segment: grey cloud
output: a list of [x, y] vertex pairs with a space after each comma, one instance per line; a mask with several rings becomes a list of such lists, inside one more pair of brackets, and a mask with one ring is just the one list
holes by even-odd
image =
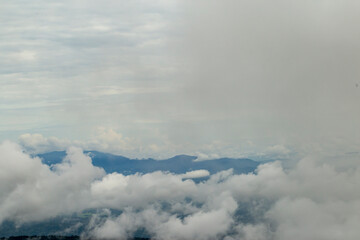
[[[197, 1], [184, 4], [192, 14], [189, 14], [186, 47], [183, 54], [191, 71], [183, 91], [184, 98], [187, 102], [187, 110], [191, 117], [199, 115], [206, 119], [201, 126], [193, 124], [189, 128], [182, 126], [195, 134], [224, 141], [242, 141], [246, 139], [253, 141], [257, 146], [284, 144], [294, 146], [299, 151], [308, 151], [313, 144], [319, 144], [327, 150], [332, 150], [329, 142], [339, 139], [345, 141], [338, 150], [342, 151], [354, 142], [359, 143], [359, 136], [353, 133], [360, 127], [353, 120], [359, 119], [360, 113], [357, 106], [360, 96], [355, 84], [360, 79], [357, 67], [360, 58], [358, 42], [360, 34], [356, 24], [359, 19], [357, 12], [358, 3], [351, 1], [263, 1], [229, 1]], [[180, 138], [185, 135], [175, 129], [173, 139]], [[319, 150], [313, 147], [312, 151]]]

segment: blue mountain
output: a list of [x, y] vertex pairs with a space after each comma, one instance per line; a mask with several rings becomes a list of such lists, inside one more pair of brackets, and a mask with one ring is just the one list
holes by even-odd
[[[127, 175], [138, 173], [148, 173], [156, 171], [165, 171], [177, 174], [181, 174], [190, 171], [203, 169], [208, 170], [211, 174], [228, 169], [233, 168], [235, 174], [248, 173], [254, 171], [260, 163], [246, 158], [223, 158], [201, 161], [196, 161], [196, 156], [182, 155], [178, 155], [168, 159], [163, 160], [145, 159], [140, 160], [138, 159], [132, 159], [117, 155], [95, 151], [85, 151], [92, 159], [93, 165], [104, 169], [108, 173], [118, 172]], [[50, 166], [61, 162], [66, 155], [66, 151], [55, 151], [47, 153], [36, 155], [41, 158], [44, 163]]]

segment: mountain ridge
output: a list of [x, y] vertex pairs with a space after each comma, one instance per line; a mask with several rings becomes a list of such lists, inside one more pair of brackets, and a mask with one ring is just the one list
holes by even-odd
[[[257, 166], [262, 163], [246, 158], [219, 158], [200, 161], [195, 161], [197, 157], [184, 154], [161, 160], [156, 160], [152, 158], [142, 159], [133, 159], [118, 155], [96, 151], [85, 151], [83, 152], [91, 157], [93, 165], [104, 169], [107, 173], [111, 173], [115, 172], [127, 175], [138, 173], [148, 173], [156, 171], [164, 171], [176, 174], [182, 174], [191, 171], [204, 169], [209, 171], [211, 174], [232, 168], [235, 174], [247, 173], [255, 170]], [[66, 151], [54, 151], [52, 152], [44, 153], [35, 155], [41, 158], [44, 164], [51, 165], [60, 163], [66, 155]]]

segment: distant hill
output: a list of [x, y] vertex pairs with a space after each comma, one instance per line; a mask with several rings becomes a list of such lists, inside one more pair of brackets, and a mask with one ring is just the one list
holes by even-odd
[[[51, 240], [77, 240], [81, 234], [85, 231], [93, 215], [95, 214], [99, 217], [107, 217], [107, 215], [100, 215], [96, 209], [87, 209], [87, 210], [69, 215], [61, 215], [42, 221], [38, 221], [23, 223], [20, 226], [13, 221], [5, 220], [0, 226], [0, 240], [20, 240], [24, 239]], [[137, 238], [133, 239], [145, 239], [150, 235], [140, 229], [135, 232]], [[111, 216], [115, 217], [120, 215], [122, 211], [114, 209], [111, 209]]]
[[[211, 174], [228, 169], [233, 168], [235, 174], [248, 173], [254, 171], [260, 163], [246, 158], [223, 158], [201, 161], [196, 161], [196, 156], [178, 155], [168, 159], [163, 160], [145, 159], [141, 160], [135, 159], [131, 159], [121, 156], [95, 151], [85, 151], [92, 159], [93, 165], [103, 168], [108, 173], [118, 172], [127, 175], [138, 173], [148, 173], [156, 171], [166, 171], [177, 174], [181, 174], [190, 171], [203, 169], [208, 170]], [[50, 165], [60, 163], [66, 155], [66, 151], [56, 151], [37, 155], [42, 159], [43, 163]]]
[[[0, 238], [0, 240], [80, 240], [81, 238], [81, 237], [76, 235], [70, 236], [53, 235], [45, 236], [39, 236], [33, 235], [35, 236], [29, 236], [24, 235], [20, 236], [16, 236], [4, 237]], [[128, 240], [150, 240], [150, 238], [139, 238], [135, 237]]]

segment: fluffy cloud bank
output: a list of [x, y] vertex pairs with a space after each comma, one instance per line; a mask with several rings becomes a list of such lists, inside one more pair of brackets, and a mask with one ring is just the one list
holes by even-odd
[[0, 163], [0, 223], [5, 219], [12, 219], [21, 222], [25, 222], [35, 220], [41, 220], [61, 214], [71, 213], [88, 207], [88, 200], [91, 196], [90, 188], [93, 181], [100, 178], [105, 175], [105, 171], [92, 165], [89, 157], [82, 154], [81, 150], [76, 148], [70, 148], [67, 152], [67, 156], [61, 164], [54, 165], [51, 170], [47, 165], [43, 165], [40, 158], [33, 158], [23, 153], [21, 148], [15, 144], [10, 142], [5, 142], [0, 145], [1, 158]]
[[[43, 220], [60, 215], [69, 214], [87, 209], [102, 209], [102, 213], [93, 217], [82, 236], [89, 237], [127, 239], [141, 227], [157, 239], [244, 239], [248, 240], [322, 239], [357, 239], [360, 233], [359, 227], [360, 221], [360, 192], [358, 185], [360, 178], [360, 169], [349, 161], [344, 165], [318, 157], [308, 157], [303, 159], [292, 169], [285, 170], [279, 161], [260, 165], [255, 173], [237, 175], [233, 174], [231, 169], [210, 176], [209, 180], [196, 184], [189, 177], [206, 176], [206, 171], [190, 172], [184, 175], [178, 175], [162, 172], [126, 176], [116, 173], [106, 175], [103, 170], [92, 165], [90, 157], [83, 154], [80, 148], [69, 148], [65, 159], [59, 164], [50, 167], [41, 163], [41, 159], [28, 156], [17, 144], [5, 142], [0, 145], [0, 222], [11, 219], [19, 224], [26, 222]], [[122, 214], [114, 215], [110, 213], [118, 209]]]

